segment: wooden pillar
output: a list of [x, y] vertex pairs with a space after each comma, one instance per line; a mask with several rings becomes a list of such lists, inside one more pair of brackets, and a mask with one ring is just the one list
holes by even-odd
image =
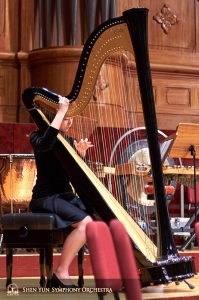
[[18, 103], [17, 118], [17, 122], [29, 122], [31, 121], [28, 113], [25, 108], [23, 104], [21, 95], [24, 89], [31, 86], [31, 73], [28, 58], [29, 52], [33, 49], [34, 45], [34, 40], [35, 32], [37, 28], [34, 23], [35, 4], [35, 0], [19, 0], [19, 13], [20, 17], [19, 22], [19, 52], [17, 52], [18, 68]]

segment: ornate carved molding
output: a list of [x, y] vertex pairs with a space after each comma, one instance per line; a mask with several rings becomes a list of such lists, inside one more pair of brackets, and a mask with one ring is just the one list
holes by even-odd
[[176, 24], [179, 20], [176, 15], [172, 13], [170, 8], [165, 4], [162, 8], [160, 13], [157, 13], [153, 18], [157, 23], [161, 24], [161, 28], [162, 28], [165, 34], [168, 34], [171, 28], [171, 26]]

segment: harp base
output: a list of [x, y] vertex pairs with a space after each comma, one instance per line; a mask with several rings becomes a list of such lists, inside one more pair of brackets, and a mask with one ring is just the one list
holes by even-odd
[[147, 268], [140, 269], [140, 275], [141, 283], [142, 287], [158, 285], [162, 284], [166, 284], [166, 285], [172, 282], [176, 282], [177, 283], [183, 281], [196, 275], [195, 265], [194, 262], [194, 258], [190, 256], [186, 256], [188, 257], [180, 257], [176, 259], [176, 257], [174, 262], [168, 262], [160, 266], [156, 266]]

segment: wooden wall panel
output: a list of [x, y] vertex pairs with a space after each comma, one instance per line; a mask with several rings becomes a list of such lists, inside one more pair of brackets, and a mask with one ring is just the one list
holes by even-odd
[[123, 1], [119, 0], [118, 2], [117, 0], [117, 16], [123, 15], [122, 14], [122, 12], [129, 9], [136, 7], [140, 7], [140, 0], [127, 0]]
[[16, 0], [2, 0], [0, 1], [4, 1], [4, 5], [5, 11], [4, 10], [5, 16], [5, 45], [4, 50], [7, 51], [12, 51], [16, 53], [18, 50], [18, 44], [19, 32], [18, 27], [20, 14], [19, 13], [19, 7], [20, 1]]
[[29, 59], [31, 67], [31, 85], [44, 87], [56, 93], [63, 95], [69, 94], [71, 90], [73, 85], [80, 56], [82, 51], [82, 47], [69, 46], [67, 47], [56, 47], [37, 50], [32, 51], [29, 55]]
[[18, 78], [18, 113], [17, 120], [19, 123], [22, 122], [27, 123], [31, 122], [31, 119], [27, 111], [24, 106], [22, 99], [22, 96], [21, 96], [23, 92], [26, 88], [31, 86], [31, 75], [28, 57], [28, 53], [26, 52], [20, 51], [17, 56], [19, 65]]
[[0, 26], [0, 34], [1, 38], [3, 36], [5, 36], [5, 0], [1, 0], [0, 3], [0, 17], [1, 21]]
[[17, 117], [18, 103], [18, 77], [17, 64], [16, 59], [14, 53], [8, 52], [4, 52], [0, 53], [1, 64], [0, 73], [0, 122], [11, 122], [16, 121]]
[[25, 0], [17, 1], [19, 0], [0, 0], [0, 16], [1, 20], [0, 35], [0, 109], [0, 122], [31, 122], [28, 114], [25, 110], [21, 100], [21, 94], [24, 89], [31, 85], [28, 58], [28, 53], [33, 47], [34, 19], [34, 0], [25, 1]]
[[141, 0], [140, 2], [141, 6], [149, 8], [149, 42], [150, 48], [161, 49], [159, 50], [166, 49], [174, 51], [189, 52], [195, 52], [196, 36], [196, 25], [195, 21], [196, 13], [196, 4], [195, 0], [180, 0], [182, 1], [174, 0], [165, 2], [164, 0], [156, 0], [152, 1], [148, 0]]
[[[198, 38], [196, 33], [198, 32], [198, 16], [199, 2], [195, 0], [180, 0], [182, 1], [174, 0], [170, 0], [165, 2], [164, 0], [130, 0], [126, 1], [118, 1], [117, 10], [120, 16], [124, 10], [129, 9], [135, 7], [145, 7], [149, 9], [148, 21], [148, 30], [149, 48], [154, 49], [167, 50], [185, 52], [193, 52], [198, 51]], [[153, 18], [158, 16], [160, 23], [159, 23]], [[163, 27], [165, 30], [164, 32]]]
[[34, 47], [33, 42], [34, 44], [35, 24], [35, 19], [34, 21], [35, 15], [35, 0], [21, 0], [20, 3], [18, 10], [19, 10], [19, 15], [20, 17], [18, 22], [20, 30], [19, 39], [19, 50], [24, 52], [27, 51], [31, 51]]
[[[153, 84], [154, 98], [156, 106], [156, 115], [158, 122], [158, 128], [162, 130], [175, 130], [179, 123], [199, 123], [199, 78], [196, 76], [189, 76], [188, 80], [186, 75], [178, 75], [167, 73], [160, 73], [152, 72]], [[140, 97], [138, 81], [134, 77], [135, 83], [135, 99], [137, 99], [137, 110], [139, 117], [139, 126], [144, 126], [144, 123], [142, 113], [142, 106]]]
[[[199, 57], [198, 53], [190, 53], [184, 52], [184, 53], [162, 50], [160, 55], [158, 56], [159, 50], [150, 49], [152, 82], [158, 122], [158, 128], [162, 130], [175, 130], [178, 124], [183, 122], [192, 123], [199, 123], [199, 76]], [[132, 92], [134, 94], [134, 98], [136, 102], [139, 124], [139, 126], [144, 126], [144, 122], [142, 114], [142, 106], [140, 97], [139, 88], [136, 72], [136, 67], [135, 62], [133, 59], [129, 64], [131, 71], [127, 76], [127, 87], [131, 86]], [[131, 118], [130, 103], [127, 102], [126, 108], [129, 121], [130, 122]], [[129, 126], [131, 127], [134, 125], [129, 122]]]
[[[147, 7], [149, 10], [149, 18], [148, 31], [151, 67], [153, 71], [154, 92], [156, 90], [156, 104], [162, 116], [171, 118], [174, 115], [168, 116], [177, 106], [179, 119], [181, 110], [181, 119], [187, 118], [190, 112], [190, 119], [194, 116], [193, 120], [197, 120], [197, 108], [194, 113], [194, 107], [198, 107], [198, 92], [197, 88], [199, 71], [198, 42], [197, 31], [198, 33], [198, 18], [199, 2], [195, 0], [170, 0], [166, 2], [162, 0], [125, 0], [127, 1], [117, 0], [117, 15], [121, 15], [124, 10], [134, 7]], [[76, 55], [75, 59], [70, 58], [70, 63], [65, 53], [57, 60], [55, 52], [61, 50], [56, 47], [56, 34], [55, 9], [52, 18], [52, 42], [54, 47], [49, 47], [52, 51], [49, 57], [45, 56], [45, 62], [35, 58], [36, 52], [35, 48], [39, 47], [38, 8], [38, 0], [0, 0], [1, 27], [0, 28], [0, 54], [1, 58], [0, 81], [0, 122], [30, 122], [30, 118], [23, 105], [21, 95], [24, 89], [32, 85], [41, 85], [61, 94], [67, 94], [71, 90], [78, 63], [79, 57]], [[78, 7], [77, 43], [81, 44], [85, 42], [86, 32], [86, 21], [84, 9], [84, 0], [79, 0]], [[165, 33], [161, 24], [154, 20], [154, 17], [161, 12], [163, 8], [169, 12], [174, 19], [177, 18], [177, 22], [169, 27], [168, 33]], [[62, 23], [61, 41], [67, 44], [71, 43], [71, 27], [70, 18], [67, 18], [68, 25], [66, 26], [64, 19]], [[183, 113], [183, 106], [181, 102], [178, 98], [178, 92], [181, 87], [185, 90], [189, 91], [189, 113]], [[164, 86], [166, 77], [174, 78], [175, 86]], [[169, 88], [169, 104], [165, 99], [165, 88]], [[175, 105], [172, 103], [171, 88], [175, 89]], [[64, 4], [63, 9], [63, 14], [67, 9], [69, 14], [68, 4]], [[99, 11], [96, 17], [96, 26], [100, 18]], [[179, 98], [186, 97], [180, 91]], [[53, 0], [52, 4], [54, 8], [57, 1]], [[96, 8], [100, 9], [99, 0]], [[65, 49], [71, 50], [69, 44]], [[167, 4], [167, 8], [163, 6]], [[167, 17], [167, 21], [171, 20]]]
[[[196, 28], [196, 33], [198, 32], [199, 24], [199, 16], [198, 12], [199, 6], [199, 1], [197, 1], [199, 0], [195, 1], [196, 5], [196, 12], [195, 16]], [[196, 52], [199, 52], [199, 41], [198, 34], [196, 34]]]

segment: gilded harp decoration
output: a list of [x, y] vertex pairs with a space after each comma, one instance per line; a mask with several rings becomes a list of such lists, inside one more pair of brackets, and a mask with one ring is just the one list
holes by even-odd
[[[112, 19], [101, 24], [90, 36], [83, 49], [73, 87], [67, 98], [71, 100], [67, 116], [73, 116], [81, 131], [83, 119], [84, 128], [95, 145], [95, 152], [90, 154], [91, 159], [85, 164], [63, 137], [59, 133], [54, 151], [65, 169], [76, 191], [83, 201], [90, 204], [101, 219], [108, 223], [112, 218], [118, 218], [124, 225], [132, 241], [138, 268], [141, 270], [141, 278], [142, 286], [154, 284], [167, 284], [173, 281], [181, 281], [187, 278], [194, 276], [195, 272], [193, 257], [180, 257], [174, 243], [168, 213], [158, 135], [148, 53], [147, 36], [147, 26], [148, 10], [144, 8], [135, 8], [124, 12], [122, 17]], [[154, 241], [152, 232], [143, 207], [137, 206], [134, 212], [129, 213], [125, 197], [123, 204], [117, 196], [118, 181], [119, 177], [116, 173], [116, 165], [120, 163], [119, 156], [114, 166], [109, 165], [106, 158], [111, 156], [111, 151], [116, 141], [125, 135], [130, 143], [133, 133], [136, 138], [135, 131], [131, 129], [136, 126], [136, 106], [130, 99], [134, 95], [133, 90], [132, 78], [134, 72], [130, 66], [134, 63], [127, 64], [133, 56], [135, 60], [142, 103], [144, 122], [146, 128], [144, 142], [149, 150], [150, 162], [155, 193], [155, 204], [158, 240], [156, 245]], [[58, 95], [44, 88], [29, 88], [24, 91], [22, 96], [24, 103], [32, 118], [40, 130], [45, 131], [49, 123], [48, 114], [55, 113], [58, 103]], [[96, 84], [99, 74], [105, 78], [109, 85], [99, 96], [97, 100], [93, 99]], [[146, 167], [141, 166], [135, 170], [139, 176], [139, 180], [143, 180], [140, 170]], [[122, 188], [127, 187], [125, 181], [119, 191], [123, 196]], [[100, 150], [103, 146], [105, 148], [104, 152]], [[41, 109], [47, 110], [46, 115]], [[139, 217], [137, 213], [142, 210]], [[124, 153], [121, 148], [120, 154]], [[113, 176], [110, 180], [108, 175]], [[138, 143], [134, 141], [137, 147]]]

